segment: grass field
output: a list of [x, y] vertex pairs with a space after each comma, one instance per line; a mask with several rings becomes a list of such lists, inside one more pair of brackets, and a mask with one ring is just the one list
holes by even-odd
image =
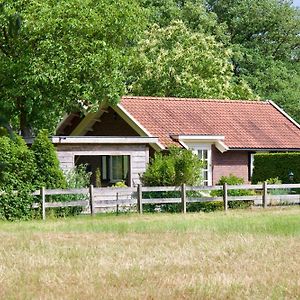
[[100, 215], [93, 218], [86, 216], [59, 220], [35, 221], [14, 223], [0, 222], [0, 299], [7, 299], [238, 299], [300, 299], [300, 207], [277, 210], [230, 211], [226, 214], [221, 212], [206, 214], [202, 213], [181, 215], [157, 214], [140, 216], [133, 214], [115, 216], [111, 215]]

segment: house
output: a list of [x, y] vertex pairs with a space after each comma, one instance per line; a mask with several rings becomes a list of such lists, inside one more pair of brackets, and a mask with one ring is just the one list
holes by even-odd
[[77, 113], [71, 114], [58, 126], [57, 135], [53, 139], [62, 168], [67, 170], [76, 165], [84, 163], [88, 165], [89, 170], [93, 172], [94, 182], [96, 169], [100, 169], [102, 184], [108, 186], [118, 181], [124, 181], [129, 187], [139, 183], [139, 174], [144, 172], [149, 161], [156, 151], [166, 151], [171, 144], [193, 150], [206, 164], [203, 174], [203, 184], [208, 185], [215, 184], [221, 176], [232, 174], [244, 178], [246, 182], [250, 180], [253, 166], [253, 155], [257, 152], [300, 151], [300, 126], [272, 101], [256, 101], [222, 100], [175, 98], [143, 97], [126, 96], [122, 98], [119, 104], [113, 107], [102, 107], [96, 112], [82, 116]]

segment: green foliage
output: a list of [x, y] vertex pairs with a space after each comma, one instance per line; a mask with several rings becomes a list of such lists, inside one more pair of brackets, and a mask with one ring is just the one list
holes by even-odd
[[0, 195], [0, 219], [12, 221], [17, 220], [27, 220], [33, 218], [33, 210], [31, 206], [35, 199], [31, 196], [32, 188], [24, 186], [17, 191], [16, 191], [10, 187], [6, 187], [3, 191], [3, 195]]
[[192, 212], [201, 212], [199, 211], [206, 212], [223, 211], [224, 209], [223, 202], [219, 201], [212, 201], [212, 202], [194, 203], [188, 203], [187, 206], [187, 211]]
[[113, 185], [111, 186], [113, 187], [120, 188], [127, 187], [127, 185], [123, 182], [125, 181], [121, 181], [117, 182]]
[[[201, 172], [203, 164], [196, 155], [192, 153], [192, 151], [175, 147], [171, 147], [168, 154], [156, 153], [150, 164], [141, 178], [143, 185], [148, 186], [178, 186], [184, 183], [188, 185], [195, 185], [201, 181]], [[153, 192], [143, 193], [144, 198], [180, 198], [180, 192], [175, 191], [173, 192]], [[181, 208], [180, 204], [165, 204], [160, 206], [159, 210], [162, 212], [180, 212]], [[144, 206], [144, 210], [150, 212], [154, 212], [157, 205], [147, 204]]]
[[28, 219], [32, 217], [32, 212], [31, 205], [33, 202], [33, 198], [30, 194], [35, 188], [33, 183], [36, 173], [36, 166], [33, 153], [29, 150], [24, 141], [21, 137], [16, 136], [12, 139], [6, 136], [0, 137], [0, 193], [0, 219], [12, 220], [21, 219]]
[[136, 58], [132, 65], [131, 78], [133, 83], [129, 88], [135, 95], [165, 96], [221, 98], [235, 98], [249, 99], [255, 97], [246, 83], [242, 80], [235, 80], [233, 77], [234, 73], [230, 60], [232, 53], [231, 49], [215, 39], [214, 35], [210, 35], [200, 32], [195, 32], [190, 29], [181, 21], [172, 21], [168, 27], [161, 28], [157, 25], [153, 25], [146, 33], [144, 38], [138, 44], [137, 49]]
[[[65, 173], [66, 188], [70, 189], [79, 188], [85, 188], [89, 187], [90, 183], [91, 173], [86, 171], [85, 165], [79, 165]], [[47, 214], [54, 217], [62, 217], [73, 216], [77, 215], [81, 213], [84, 207], [66, 207], [64, 208], [55, 208], [47, 209]], [[81, 194], [76, 195], [65, 195], [53, 196], [46, 201], [58, 202], [62, 202], [79, 201], [87, 199], [87, 195]]]
[[66, 188], [66, 181], [63, 173], [60, 167], [54, 145], [51, 142], [48, 136], [48, 130], [41, 130], [38, 134], [34, 141], [31, 149], [34, 154], [37, 166], [36, 185], [40, 187], [51, 188]]
[[33, 153], [30, 151], [22, 138], [18, 136], [15, 136], [14, 139], [4, 136], [0, 138], [0, 163], [1, 167], [0, 172], [0, 189], [6, 189], [7, 187], [18, 190], [25, 185], [32, 185], [34, 181], [36, 174], [36, 168], [35, 159]]
[[272, 99], [297, 120], [300, 121], [300, 88], [299, 90], [300, 78], [299, 53], [300, 9], [291, 5], [293, 1], [261, 0], [244, 0], [240, 1], [226, 0], [207, 0], [210, 11], [216, 13], [220, 23], [226, 24], [227, 28], [227, 34], [230, 38], [230, 43], [234, 48], [233, 60], [236, 76], [245, 80], [250, 86], [254, 92], [264, 99]]
[[125, 80], [124, 71], [127, 66], [131, 54], [129, 50], [133, 47], [145, 25], [144, 13], [135, 0], [100, 0], [96, 1], [88, 0], [61, 0], [57, 1], [49, 0], [8, 0], [0, 2], [1, 7], [0, 14], [0, 111], [4, 113], [17, 129], [21, 128], [24, 134], [27, 127], [54, 129], [60, 117], [67, 111], [90, 109], [97, 109], [102, 101], [114, 104], [125, 91]]
[[264, 181], [272, 177], [272, 178], [276, 177], [284, 183], [290, 183], [289, 176], [288, 176], [291, 171], [294, 175], [293, 182], [298, 184], [300, 181], [300, 153], [294, 153], [271, 153], [255, 154], [254, 163], [254, 168], [252, 178], [252, 182], [255, 183]]
[[168, 154], [164, 155], [161, 153], [156, 153], [150, 164], [145, 172], [141, 178], [143, 184], [147, 186], [178, 186], [184, 183], [190, 185], [194, 185], [200, 182], [201, 176], [202, 163], [196, 155], [189, 150], [183, 149], [176, 147], [171, 147]]
[[97, 168], [95, 174], [95, 187], [101, 187], [101, 173], [100, 168]]
[[[219, 180], [217, 184], [218, 185], [223, 185], [225, 182], [229, 185], [240, 185], [244, 184], [244, 179], [240, 177], [238, 177], [232, 174], [228, 175], [230, 176], [222, 176]], [[253, 203], [253, 201], [249, 201], [247, 200], [245, 201], [229, 201], [228, 203], [228, 207], [231, 208], [249, 208]], [[236, 189], [234, 190], [229, 190], [228, 192], [228, 196], [243, 196], [254, 195], [255, 193], [249, 190], [244, 190]], [[210, 196], [223, 196], [223, 191], [212, 191]]]

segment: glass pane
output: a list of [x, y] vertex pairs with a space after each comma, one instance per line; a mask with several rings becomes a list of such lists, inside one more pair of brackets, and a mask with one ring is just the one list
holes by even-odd
[[105, 180], [107, 179], [107, 156], [103, 156], [101, 157], [102, 159], [102, 179]]
[[198, 156], [201, 161], [203, 158], [203, 154], [202, 150], [198, 150]]
[[204, 160], [207, 160], [208, 158], [208, 150], [203, 150], [203, 156]]
[[112, 156], [112, 179], [115, 180], [122, 180], [123, 178], [123, 157], [121, 156]]
[[129, 174], [129, 156], [123, 156], [123, 179], [127, 179]]

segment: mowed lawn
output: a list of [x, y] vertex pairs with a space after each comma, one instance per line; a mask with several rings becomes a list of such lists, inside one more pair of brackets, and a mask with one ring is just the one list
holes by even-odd
[[140, 216], [136, 214], [118, 215], [98, 215], [94, 218], [87, 216], [56, 220], [20, 222], [16, 223], [0, 222], [0, 299], [7, 299], [239, 299], [300, 299], [300, 207], [295, 208], [238, 211], [220, 212], [206, 214], [202, 213], [188, 214], [148, 214]]

